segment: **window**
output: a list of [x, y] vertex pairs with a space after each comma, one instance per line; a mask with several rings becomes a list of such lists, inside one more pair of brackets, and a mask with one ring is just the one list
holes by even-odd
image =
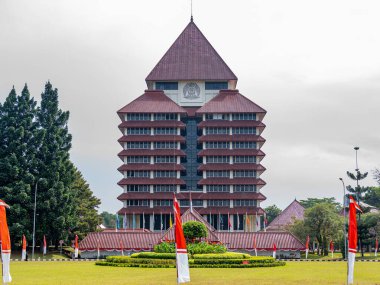
[[127, 128], [127, 135], [150, 135], [151, 131], [151, 129], [149, 128]]
[[234, 192], [256, 192], [256, 185], [234, 185]]
[[[193, 199], [192, 202], [192, 206], [195, 207], [203, 207], [203, 200]], [[180, 206], [183, 207], [190, 207], [190, 200], [179, 200]]]
[[127, 185], [127, 192], [149, 192], [150, 190], [150, 186], [148, 185]]
[[130, 164], [137, 163], [150, 163], [150, 157], [144, 156], [128, 156], [127, 159], [127, 163], [132, 163]]
[[247, 177], [256, 177], [256, 171], [252, 170], [237, 170], [235, 171], [234, 172], [234, 178]]
[[206, 134], [229, 134], [229, 128], [225, 127], [207, 127], [206, 130]]
[[232, 128], [232, 134], [256, 134], [256, 128], [254, 127], [235, 127], [237, 128]]
[[127, 171], [127, 177], [130, 178], [149, 178], [149, 176], [150, 172], [148, 171]]
[[154, 192], [175, 192], [176, 190], [176, 185], [154, 185]]
[[207, 200], [207, 206], [210, 207], [225, 207], [230, 206], [230, 200]]
[[232, 120], [256, 120], [256, 114], [254, 113], [236, 113], [232, 114]]
[[206, 120], [229, 120], [229, 114], [206, 114]]
[[178, 82], [157, 82], [155, 83], [156, 87], [156, 90], [178, 90]]
[[205, 90], [224, 90], [228, 89], [228, 82], [205, 82]]
[[175, 163], [176, 161], [176, 157], [174, 156], [156, 156], [155, 159], [155, 163]]
[[256, 149], [256, 142], [233, 142], [233, 149]]
[[176, 171], [155, 171], [155, 173], [154, 173], [156, 178], [176, 178], [177, 174]]
[[166, 199], [164, 200], [153, 200], [153, 205], [156, 206], [173, 206], [173, 200]]
[[154, 115], [154, 119], [155, 121], [162, 120], [177, 120], [178, 118], [178, 114], [176, 113], [155, 113]]
[[150, 149], [150, 142], [127, 142], [127, 149]]
[[127, 200], [126, 202], [127, 206], [149, 206], [149, 200]]
[[131, 113], [127, 114], [127, 120], [130, 121], [149, 121], [151, 118], [151, 114], [147, 113]]
[[256, 157], [254, 156], [234, 156], [233, 158], [233, 162], [236, 163], [256, 163]]
[[206, 188], [207, 192], [229, 192], [230, 188], [229, 185], [207, 185]]
[[209, 163], [229, 163], [229, 156], [207, 156], [206, 158], [206, 162]]
[[257, 201], [255, 200], [234, 200], [234, 207], [238, 207], [251, 206], [255, 206], [257, 205]]
[[161, 135], [176, 135], [177, 133], [177, 128], [155, 128], [154, 130], [154, 134]]
[[229, 177], [229, 171], [219, 170], [209, 170], [211, 171], [206, 171], [206, 176], [207, 178], [222, 177]]
[[206, 142], [206, 149], [228, 149], [230, 144], [228, 143], [230, 142]]
[[154, 144], [155, 149], [177, 149], [177, 142], [155, 142], [155, 146]]

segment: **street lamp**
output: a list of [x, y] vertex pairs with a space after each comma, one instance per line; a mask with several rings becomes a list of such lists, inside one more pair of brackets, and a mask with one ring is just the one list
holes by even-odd
[[33, 237], [32, 254], [32, 260], [34, 260], [34, 256], [35, 242], [35, 231], [36, 215], [36, 202], [37, 192], [38, 182], [42, 180], [42, 178], [40, 178], [36, 181], [35, 188], [34, 206], [33, 225]]
[[343, 195], [344, 193], [343, 200], [343, 205], [344, 223], [344, 234], [345, 252], [345, 256], [347, 259], [347, 244], [346, 227], [346, 189], [345, 184], [342, 177], [338, 179], [341, 180], [341, 181], [343, 185]]

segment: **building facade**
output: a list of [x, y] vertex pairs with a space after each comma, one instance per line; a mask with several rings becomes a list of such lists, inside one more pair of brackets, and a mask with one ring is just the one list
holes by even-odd
[[119, 154], [122, 164], [118, 169], [124, 177], [118, 184], [123, 188], [123, 192], [118, 198], [124, 205], [118, 212], [124, 218], [123, 227], [130, 229], [146, 229], [154, 232], [163, 231], [169, 228], [172, 220], [172, 203], [174, 191], [184, 212], [191, 206], [218, 231], [253, 232], [260, 230], [260, 218], [264, 212], [260, 206], [261, 201], [267, 198], [260, 192], [265, 183], [260, 177], [266, 169], [260, 164], [265, 155], [261, 150], [265, 140], [261, 135], [265, 127], [262, 121], [266, 113], [264, 109], [245, 97], [236, 89], [237, 78], [192, 20], [146, 78], [147, 88], [144, 94], [117, 111], [122, 123], [118, 126], [123, 136], [118, 140], [123, 149]]

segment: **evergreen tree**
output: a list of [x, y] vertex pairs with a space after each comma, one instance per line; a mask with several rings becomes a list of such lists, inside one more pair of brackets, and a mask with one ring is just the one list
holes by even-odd
[[116, 226], [116, 215], [105, 211], [103, 211], [100, 215], [102, 219], [102, 224], [107, 228], [115, 228]]
[[24, 233], [29, 240], [32, 235], [33, 201], [33, 193], [37, 163], [36, 155], [41, 144], [42, 136], [35, 119], [36, 113], [36, 103], [30, 95], [26, 84], [20, 96], [17, 96], [15, 89], [13, 88], [2, 106], [0, 104], [0, 197], [6, 201], [11, 207], [8, 216], [12, 240], [20, 240]]
[[75, 168], [75, 172], [74, 175], [75, 179], [71, 187], [71, 191], [72, 191], [75, 198], [74, 203], [75, 209], [74, 214], [71, 219], [72, 225], [71, 231], [72, 233], [71, 237], [73, 239], [75, 234], [78, 234], [79, 239], [83, 239], [87, 234], [87, 233], [96, 231], [97, 227], [101, 222], [101, 217], [97, 214], [97, 209], [101, 203], [99, 199], [94, 196], [88, 184], [84, 178], [79, 170]]
[[67, 239], [70, 226], [70, 218], [75, 212], [75, 206], [74, 204], [75, 196], [70, 188], [74, 181], [74, 168], [69, 159], [69, 151], [71, 147], [71, 136], [68, 131], [68, 127], [69, 111], [64, 112], [59, 108], [58, 95], [58, 90], [53, 88], [49, 81], [45, 86], [45, 90], [41, 95], [42, 99], [40, 108], [38, 108], [37, 119], [39, 126], [43, 131], [44, 135], [41, 147], [37, 157], [39, 158], [38, 174], [38, 178], [43, 178], [45, 182], [38, 187], [37, 205], [38, 221], [38, 231], [36, 231], [36, 239], [41, 241], [44, 234], [57, 246], [60, 239]]

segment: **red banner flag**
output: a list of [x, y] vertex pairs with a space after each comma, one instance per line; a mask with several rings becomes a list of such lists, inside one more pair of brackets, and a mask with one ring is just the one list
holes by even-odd
[[306, 260], [308, 258], [309, 246], [310, 238], [311, 237], [307, 236], [305, 247], [305, 254]]
[[173, 203], [174, 216], [175, 222], [175, 233], [176, 255], [177, 279], [177, 283], [182, 283], [189, 282], [190, 278], [188, 258], [187, 252], [186, 243], [183, 231], [179, 204], [176, 198], [175, 194], [173, 194], [174, 198]]
[[253, 243], [253, 247], [255, 252], [255, 256], [257, 256], [257, 250], [256, 237], [256, 233], [254, 236]]
[[375, 255], [377, 258], [378, 246], [379, 246], [378, 243], [378, 238], [376, 238], [375, 243]]
[[26, 249], [27, 245], [26, 243], [26, 239], [25, 235], [23, 235], [22, 240], [22, 253], [21, 260], [24, 261], [26, 260]]
[[275, 243], [273, 243], [273, 258], [276, 258], [276, 252], [277, 248]]
[[46, 255], [47, 251], [47, 244], [45, 234], [43, 237], [43, 255]]
[[349, 218], [348, 239], [348, 284], [353, 284], [354, 274], [354, 269], [355, 257], [357, 250], [357, 227], [356, 212], [357, 210], [361, 212], [361, 210], [359, 206], [353, 198], [354, 197], [350, 196], [349, 213]]
[[12, 280], [10, 273], [10, 263], [11, 247], [9, 231], [7, 221], [6, 212], [6, 208], [10, 208], [9, 207], [3, 200], [0, 200], [0, 229], [1, 249], [1, 253], [3, 266], [3, 281], [5, 284], [11, 282]]
[[74, 254], [74, 258], [78, 258], [79, 251], [78, 242], [78, 237], [79, 236], [75, 235], [75, 242], [74, 249], [75, 247]]

